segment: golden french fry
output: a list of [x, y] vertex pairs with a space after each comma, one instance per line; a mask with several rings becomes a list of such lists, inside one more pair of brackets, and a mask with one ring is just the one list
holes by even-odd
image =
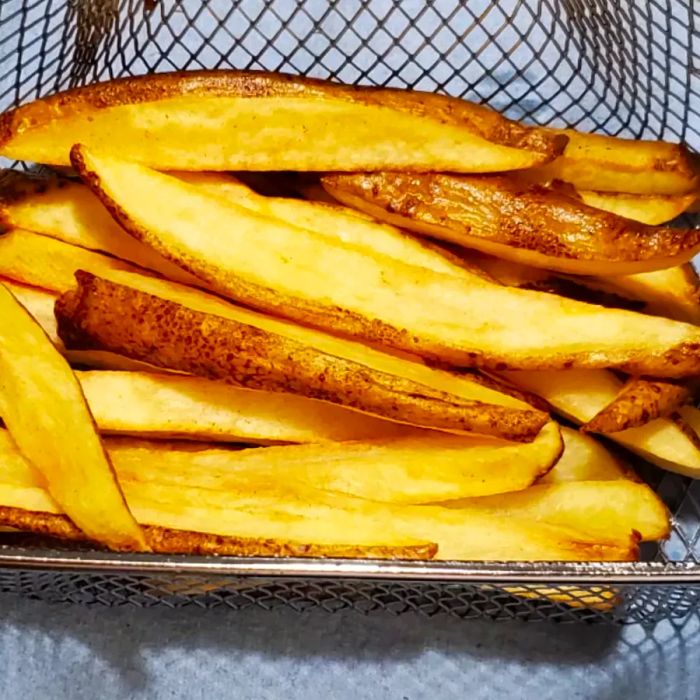
[[[306, 323], [452, 365], [511, 369], [613, 366], [634, 373], [677, 377], [700, 372], [700, 330], [686, 324], [554, 298], [550, 295], [511, 289], [478, 280], [442, 275], [356, 249], [197, 191], [193, 186], [138, 165], [94, 154], [77, 145], [73, 150], [73, 162], [83, 178], [128, 231], [193, 272], [220, 293], [256, 307]], [[165, 213], [154, 216], [153, 201], [178, 202]], [[220, 235], [206, 235], [212, 229]]]
[[690, 387], [657, 380], [653, 381], [632, 376], [626, 381], [613, 401], [602, 409], [589, 421], [583, 425], [583, 429], [593, 432], [604, 433], [613, 433], [643, 425], [659, 417], [666, 417], [693, 399], [693, 393]]
[[527, 176], [543, 182], [557, 180], [570, 183], [578, 189], [649, 195], [683, 195], [697, 189], [698, 183], [697, 169], [688, 150], [684, 145], [658, 141], [629, 140], [597, 134], [583, 133], [570, 129], [552, 132], [568, 136], [568, 142], [562, 156], [547, 165], [529, 172]]
[[608, 292], [643, 301], [646, 305], [646, 312], [700, 326], [700, 283], [697, 272], [691, 263], [666, 269], [626, 276], [613, 276], [602, 278], [593, 277], [581, 278], [581, 282]]
[[[192, 376], [131, 371], [81, 371], [76, 373], [98, 428], [103, 434], [130, 435], [145, 437], [267, 444], [282, 443], [318, 443], [378, 439], [423, 434], [419, 428], [381, 419], [332, 404], [296, 395], [251, 390]], [[445, 433], [434, 433], [441, 438]]]
[[376, 173], [330, 174], [322, 179], [323, 185], [339, 201], [396, 226], [526, 265], [578, 275], [624, 275], [669, 267], [687, 262], [700, 250], [700, 231], [690, 228], [686, 229], [653, 227], [587, 206], [576, 199], [560, 192], [536, 186], [528, 186], [509, 176], [473, 176], [433, 173], [380, 172]]
[[[504, 373], [507, 379], [517, 385], [542, 397], [560, 414], [579, 424], [587, 423], [603, 408], [614, 400], [624, 383], [609, 371], [571, 371], [564, 372], [512, 372]], [[679, 415], [674, 414], [666, 418], [658, 418], [644, 425], [607, 435], [611, 439], [664, 469], [696, 478], [700, 473], [700, 440]]]
[[203, 192], [222, 198], [265, 216], [284, 220], [329, 238], [436, 272], [464, 276], [465, 270], [484, 278], [481, 268], [431, 243], [417, 239], [394, 227], [377, 222], [368, 217], [358, 216], [354, 210], [335, 204], [326, 204], [295, 199], [262, 196], [228, 174], [214, 173], [191, 173], [179, 172], [172, 174]]
[[645, 484], [622, 479], [603, 481], [574, 481], [566, 483], [536, 485], [517, 492], [462, 499], [440, 504], [452, 508], [465, 508], [486, 514], [495, 514], [507, 520], [514, 519], [548, 523], [575, 529], [595, 537], [634, 531], [640, 534], [642, 542], [668, 538], [671, 527], [668, 509], [655, 493]]
[[[117, 463], [120, 475], [128, 480], [146, 479], [165, 484], [229, 490], [241, 484], [264, 487], [271, 483], [297, 485], [384, 502], [418, 504], [464, 497], [516, 491], [528, 487], [549, 470], [559, 457], [563, 448], [558, 426], [551, 421], [533, 442], [525, 445], [441, 434], [417, 434], [363, 441], [326, 444], [291, 445], [234, 451], [223, 449], [193, 447], [189, 450], [172, 444], [124, 438], [110, 441], [110, 454]], [[151, 469], [149, 462], [158, 465]]]
[[204, 71], [143, 76], [101, 83], [61, 93], [21, 106], [0, 116], [0, 154], [8, 158], [68, 166], [70, 148], [77, 141], [162, 170], [310, 170], [409, 169], [413, 170], [484, 171], [518, 170], [549, 162], [563, 151], [567, 137], [511, 121], [481, 105], [427, 93], [353, 87], [287, 75], [239, 71]]
[[77, 526], [88, 536], [114, 549], [145, 550], [147, 546], [142, 532], [130, 512], [95, 428], [93, 420], [75, 375], [37, 323], [4, 286], [0, 285], [0, 414], [21, 452], [43, 476], [48, 490]]
[[[414, 559], [422, 551], [426, 559], [434, 553], [425, 537], [437, 544], [436, 558], [448, 560], [604, 560], [608, 561], [633, 560], [637, 557], [637, 537], [627, 535], [618, 540], [615, 533], [591, 541], [575, 530], [526, 520], [506, 522], [495, 516], [434, 506], [410, 506], [376, 502], [304, 487], [240, 484], [233, 489], [221, 488], [212, 480], [206, 488], [164, 483], [161, 478], [172, 474], [166, 469], [159, 474], [156, 463], [146, 451], [141, 458], [145, 471], [143, 478], [133, 479], [120, 471], [119, 460], [114, 460], [127, 500], [138, 521], [147, 526], [216, 536], [198, 540], [207, 543], [209, 551], [215, 551], [220, 537], [253, 538], [259, 544], [260, 540], [270, 540], [268, 550], [277, 542], [298, 543], [295, 549], [303, 551], [301, 544], [344, 546], [344, 556], [372, 556], [367, 546], [412, 548]], [[61, 514], [58, 506], [29, 474], [21, 473], [22, 460], [8, 471], [4, 457], [0, 461], [0, 525], [18, 526], [27, 530], [65, 536], [65, 523], [46, 516]], [[173, 551], [190, 551], [193, 545], [180, 533], [179, 546]], [[297, 553], [287, 544], [283, 551], [271, 552], [286, 555]], [[201, 469], [192, 471], [204, 475]], [[262, 450], [283, 448], [257, 448]]]
[[590, 190], [578, 190], [578, 194], [583, 202], [588, 205], [630, 219], [649, 225], [658, 225], [666, 223], [676, 218], [688, 209], [694, 202], [696, 197], [694, 193], [679, 195], [636, 195], [617, 192], [601, 192]]
[[[404, 375], [390, 374], [325, 351], [274, 332], [276, 322], [259, 321], [255, 327], [246, 323], [249, 313], [213, 298], [177, 288], [171, 283], [123, 273], [120, 278], [133, 283], [134, 287], [114, 283], [80, 271], [76, 273], [78, 287], [61, 297], [56, 305], [59, 333], [66, 346], [72, 349], [94, 349], [107, 350], [156, 365], [256, 389], [287, 392], [328, 401], [393, 420], [423, 427], [462, 432], [471, 432], [524, 441], [532, 440], [547, 420], [547, 414], [527, 408], [521, 401], [473, 381], [469, 385], [473, 397], [493, 396], [501, 403], [489, 405], [475, 398], [467, 399], [420, 384]], [[406, 360], [384, 362], [387, 368], [404, 368]], [[367, 354], [371, 364], [376, 356], [374, 351]], [[405, 375], [415, 370], [409, 362]], [[156, 296], [139, 290], [154, 291]]]
[[561, 433], [565, 448], [562, 455], [553, 468], [538, 480], [538, 484], [555, 484], [576, 481], [603, 481], [621, 479], [637, 480], [636, 474], [627, 468], [620, 459], [614, 455], [596, 439], [589, 435], [578, 430], [561, 426]]

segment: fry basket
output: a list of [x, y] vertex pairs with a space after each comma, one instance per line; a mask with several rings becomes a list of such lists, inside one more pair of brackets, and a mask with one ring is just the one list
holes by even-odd
[[[375, 0], [267, 0], [0, 0], [0, 111], [60, 90], [101, 80], [144, 73], [205, 68], [263, 69], [336, 79], [346, 83], [386, 85], [442, 92], [488, 104], [513, 118], [628, 137], [682, 141], [700, 151], [700, 3], [677, 0], [435, 0], [430, 2]], [[230, 558], [112, 554], [8, 533], [0, 538], [0, 591], [49, 601], [112, 605], [293, 608], [306, 609], [441, 613], [470, 618], [653, 623], [661, 619], [687, 616], [700, 608], [700, 483], [637, 463], [638, 470], [665, 500], [675, 517], [671, 539], [644, 551], [643, 563], [601, 564], [398, 562], [352, 560]]]

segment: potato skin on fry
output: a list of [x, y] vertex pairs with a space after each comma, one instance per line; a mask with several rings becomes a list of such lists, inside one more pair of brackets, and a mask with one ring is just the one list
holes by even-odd
[[394, 420], [424, 427], [497, 436], [519, 441], [531, 441], [548, 420], [545, 413], [465, 401], [402, 378], [374, 371], [353, 362], [325, 355], [299, 343], [242, 323], [197, 311], [79, 271], [76, 275], [79, 289], [61, 296], [56, 305], [59, 335], [70, 349], [106, 349], [159, 366], [217, 379], [252, 388], [293, 393], [336, 403]]
[[583, 430], [602, 433], [612, 433], [643, 425], [657, 418], [667, 416], [674, 412], [678, 407], [688, 403], [692, 400], [693, 393], [690, 387], [674, 383], [635, 377], [628, 380], [616, 398], [589, 421], [582, 426]]
[[[309, 544], [278, 540], [227, 536], [166, 528], [150, 525], [141, 525], [149, 550], [155, 553], [255, 557], [359, 558], [383, 559], [428, 560], [434, 558], [438, 548], [434, 543], [394, 546]], [[63, 514], [32, 511], [14, 507], [0, 506], [0, 520], [4, 525], [35, 534], [82, 542], [86, 539], [84, 533]]]
[[465, 176], [435, 173], [419, 174], [384, 172], [385, 173], [332, 174], [322, 178], [323, 186], [338, 200], [405, 228], [535, 266], [581, 275], [629, 274], [667, 267], [689, 260], [700, 248], [700, 231], [692, 229], [656, 228], [596, 209], [562, 193], [503, 176]]
[[[562, 152], [568, 137], [506, 119], [488, 108], [453, 98], [425, 93], [381, 88], [353, 87], [283, 74], [224, 70], [183, 72], [127, 78], [71, 90], [36, 101], [0, 115], [0, 154], [14, 158], [67, 166], [70, 146], [78, 140], [96, 147], [109, 146], [128, 157], [161, 169], [206, 170], [317, 170], [406, 168], [418, 170], [501, 170], [527, 168], [550, 161]], [[148, 130], [140, 125], [147, 120]]]

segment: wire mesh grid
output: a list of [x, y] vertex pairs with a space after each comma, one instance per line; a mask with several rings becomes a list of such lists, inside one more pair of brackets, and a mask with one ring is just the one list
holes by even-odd
[[[348, 83], [382, 85], [442, 92], [488, 104], [516, 119], [630, 137], [681, 140], [700, 151], [700, 5], [679, 0], [501, 0], [448, 0], [392, 2], [385, 0], [344, 0], [334, 3], [280, 0], [149, 0], [1, 0], [0, 5], [0, 111], [65, 88], [117, 77], [163, 71], [223, 68], [272, 70], [335, 79]], [[0, 552], [0, 590], [45, 599], [89, 604], [186, 605], [239, 607], [287, 605], [299, 610], [311, 608], [452, 614], [463, 618], [649, 621], [686, 615], [698, 606], [700, 593], [700, 483], [642, 465], [641, 471], [674, 513], [673, 534], [661, 547], [646, 549], [645, 558], [659, 564], [632, 567], [612, 585], [604, 567], [598, 570], [599, 582], [576, 584], [576, 568], [559, 565], [552, 583], [542, 583], [539, 565], [506, 569], [508, 585], [498, 581], [503, 570], [484, 580], [414, 580], [399, 571], [394, 579], [373, 580], [370, 568], [352, 578], [291, 576], [282, 563], [276, 575], [252, 576], [254, 561], [245, 575], [178, 573], [177, 562], [165, 561], [160, 574], [127, 569], [134, 563], [122, 557], [122, 571], [79, 570], [73, 571], [50, 551], [8, 541]], [[74, 552], [74, 561], [84, 562], [84, 552]], [[683, 582], [671, 580], [682, 571]]]

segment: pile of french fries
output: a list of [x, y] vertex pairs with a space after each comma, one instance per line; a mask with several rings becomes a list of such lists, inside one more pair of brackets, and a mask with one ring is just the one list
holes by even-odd
[[98, 544], [116, 550], [243, 555], [472, 560], [636, 560], [640, 541], [664, 539], [670, 531], [669, 512], [660, 500], [595, 433], [668, 470], [694, 477], [700, 473], [700, 421], [693, 377], [700, 375], [700, 285], [689, 260], [700, 250], [700, 230], [663, 225], [696, 205], [700, 182], [694, 157], [680, 144], [642, 142], [518, 124], [484, 107], [444, 96], [386, 89], [355, 88], [276, 74], [223, 71], [157, 75], [102, 83], [33, 102], [0, 116], [0, 156], [53, 167], [52, 176], [6, 171], [0, 182], [0, 453], [0, 526]]

